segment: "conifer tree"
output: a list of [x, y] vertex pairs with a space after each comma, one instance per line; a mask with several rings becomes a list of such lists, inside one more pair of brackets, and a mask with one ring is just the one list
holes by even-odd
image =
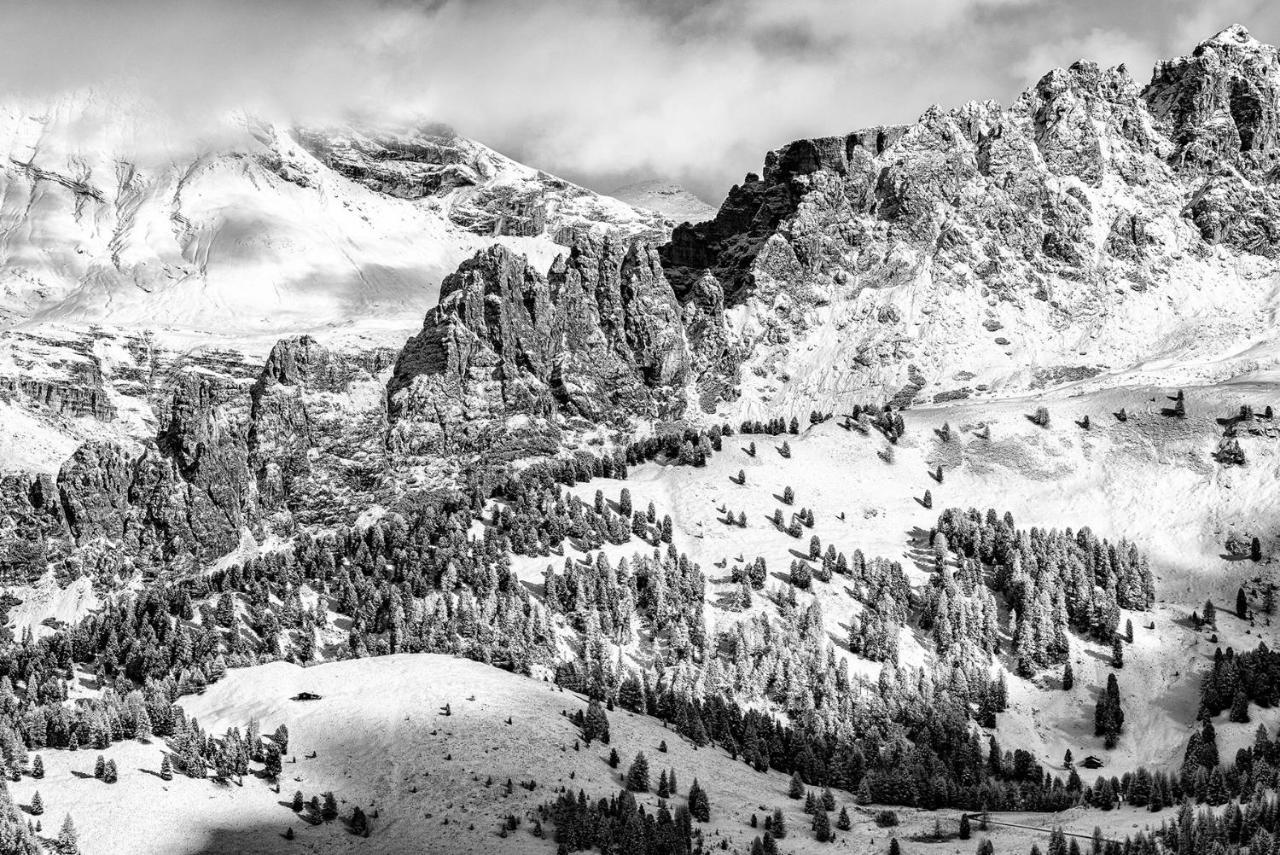
[[643, 752], [638, 752], [627, 773], [625, 779], [626, 789], [635, 792], [648, 792], [650, 788], [649, 763]]
[[65, 817], [56, 841], [56, 846], [61, 855], [79, 855], [78, 834], [69, 813]]
[[836, 823], [836, 828], [842, 831], [847, 831], [851, 829], [851, 820], [846, 807], [842, 805]]
[[1074, 684], [1074, 676], [1072, 667], [1069, 661], [1064, 664], [1062, 683], [1064, 691], [1072, 691]]
[[1250, 556], [1252, 561], [1256, 563], [1261, 561], [1262, 556], [1261, 540], [1256, 536], [1252, 538], [1250, 549]]
[[116, 783], [118, 779], [118, 771], [117, 766], [114, 760], [108, 760], [105, 765], [105, 769], [103, 778], [104, 782], [111, 784]]
[[35, 791], [32, 797], [29, 808], [31, 814], [35, 816], [43, 815], [44, 809], [43, 801], [39, 791]]
[[782, 496], [783, 503], [787, 505], [792, 505], [794, 502], [794, 492], [791, 486], [787, 484], [784, 488]]
[[34, 756], [32, 767], [32, 777], [36, 779], [40, 779], [44, 777], [44, 765], [41, 755], [38, 754]]
[[305, 799], [301, 790], [297, 790], [293, 797], [291, 806], [294, 811], [299, 813], [305, 808]]
[[813, 827], [815, 838], [820, 842], [829, 842], [831, 838], [830, 820], [827, 811], [819, 809], [814, 813]]
[[1111, 666], [1115, 668], [1122, 668], [1124, 663], [1124, 657], [1123, 644], [1120, 637], [1116, 636], [1112, 641], [1112, 645]]
[[700, 822], [708, 822], [710, 818], [709, 800], [706, 793], [695, 778], [689, 789], [688, 800], [690, 814]]
[[94, 770], [94, 777], [99, 780], [104, 780], [106, 765], [104, 756], [100, 754], [96, 758]]
[[616, 750], [617, 749], [611, 749], [608, 761], [609, 766], [616, 769], [620, 763], [620, 758]]
[[803, 797], [805, 793], [805, 789], [804, 784], [798, 772], [793, 772], [789, 786], [788, 794], [791, 799], [799, 799]]
[[173, 780], [173, 773], [171, 760], [169, 754], [165, 753], [162, 758], [160, 773], [161, 779], [167, 782]]
[[968, 840], [971, 836], [971, 826], [968, 814], [962, 813], [959, 825], [959, 838], [963, 840]]
[[787, 833], [785, 817], [780, 807], [774, 809], [770, 829], [773, 837], [777, 839], [784, 839]]
[[659, 778], [656, 793], [659, 798], [668, 798], [670, 794], [667, 775], [665, 770], [661, 770]]
[[1243, 620], [1248, 618], [1248, 601], [1244, 590], [1242, 587], [1237, 590], [1235, 610], [1237, 617]]

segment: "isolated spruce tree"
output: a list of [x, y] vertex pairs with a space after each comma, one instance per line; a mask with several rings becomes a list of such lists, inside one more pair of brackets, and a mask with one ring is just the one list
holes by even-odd
[[667, 775], [665, 770], [661, 770], [657, 786], [656, 795], [660, 798], [668, 798], [670, 793]]
[[811, 537], [809, 545], [809, 556], [811, 560], [815, 560], [819, 558], [821, 554], [821, 542], [818, 536], [815, 535]]
[[161, 779], [165, 781], [173, 781], [173, 775], [172, 764], [169, 753], [163, 754], [160, 772]]
[[1202, 619], [1204, 624], [1212, 628], [1216, 628], [1216, 609], [1211, 599], [1207, 599], [1203, 611], [1203, 615]]
[[608, 763], [611, 768], [617, 768], [620, 763], [620, 758], [616, 750], [611, 748]]
[[1247, 619], [1248, 615], [1248, 601], [1244, 590], [1242, 587], [1237, 590], [1235, 609], [1237, 617], [1241, 619]]
[[814, 814], [813, 827], [815, 838], [820, 842], [828, 842], [832, 839], [832, 835], [829, 817], [827, 811], [820, 809]]
[[836, 828], [842, 831], [847, 831], [851, 829], [851, 820], [846, 807], [842, 806], [839, 813], [836, 823]]
[[56, 840], [56, 848], [61, 855], [79, 855], [78, 834], [69, 813], [65, 817]]
[[1062, 680], [1062, 684], [1064, 691], [1071, 691], [1074, 685], [1074, 679], [1073, 670], [1070, 662], [1068, 660], [1064, 665]]
[[788, 485], [784, 487], [782, 497], [783, 504], [790, 505], [794, 503], [794, 492], [791, 486]]
[[357, 806], [353, 810], [350, 822], [350, 828], [353, 834], [364, 837], [367, 837], [369, 833], [368, 821], [367, 817], [361, 808]]
[[1250, 554], [1251, 560], [1256, 563], [1261, 561], [1262, 555], [1261, 540], [1256, 536], [1251, 539]]
[[786, 837], [787, 831], [785, 817], [780, 807], [774, 809], [770, 826], [770, 831], [773, 837], [777, 839], [782, 839]]
[[1121, 705], [1119, 689], [1115, 673], [1108, 674], [1107, 686], [1099, 696], [1095, 710], [1095, 735], [1103, 736], [1105, 746], [1109, 749], [1115, 747], [1124, 722], [1124, 715]]
[[305, 799], [301, 790], [297, 790], [293, 797], [291, 807], [296, 812], [302, 812], [305, 806]]
[[649, 764], [643, 752], [638, 752], [627, 773], [625, 779], [626, 789], [635, 792], [648, 792], [650, 788]]
[[322, 808], [320, 813], [323, 820], [330, 821], [337, 818], [338, 814], [338, 808], [336, 798], [332, 792], [326, 792], [323, 796]]
[[33, 759], [31, 773], [33, 778], [40, 779], [44, 777], [44, 763], [43, 765], [42, 755], [36, 754]]
[[589, 703], [583, 719], [582, 732], [585, 743], [589, 746], [593, 740], [598, 740], [605, 744], [610, 744], [610, 728], [607, 715], [598, 700], [592, 699]]
[[664, 515], [662, 522], [661, 535], [661, 542], [671, 544], [673, 536], [673, 523], [670, 515]]
[[923, 507], [927, 509], [932, 509], [933, 505], [933, 499], [930, 490], [926, 489], [922, 501]]
[[35, 791], [32, 797], [29, 807], [30, 813], [34, 816], [39, 816], [43, 814], [44, 810], [43, 800], [39, 792], [40, 791]]
[[104, 756], [100, 754], [96, 758], [94, 770], [94, 777], [99, 780], [103, 780], [105, 776], [105, 771], [106, 765]]
[[710, 818], [710, 809], [708, 796], [695, 778], [689, 789], [688, 798], [689, 811], [693, 818], [701, 822], [708, 822]]
[[1111, 667], [1118, 668], [1122, 668], [1124, 663], [1124, 655], [1122, 638], [1115, 636], [1112, 641]]
[[118, 771], [117, 766], [114, 760], [108, 760], [105, 765], [105, 769], [103, 779], [107, 784], [112, 784], [118, 782]]
[[968, 815], [962, 813], [959, 825], [959, 838], [963, 840], [968, 840], [971, 836], [971, 825]]

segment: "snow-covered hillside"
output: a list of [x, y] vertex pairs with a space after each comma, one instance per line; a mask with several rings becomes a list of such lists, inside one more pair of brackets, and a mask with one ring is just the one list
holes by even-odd
[[659, 212], [677, 224], [702, 222], [714, 218], [717, 209], [679, 185], [658, 180], [650, 180], [631, 183], [611, 190], [610, 195], [635, 207]]
[[[404, 655], [302, 667], [279, 663], [240, 670], [183, 706], [214, 734], [258, 720], [265, 732], [287, 725], [291, 741], [278, 792], [256, 776], [228, 785], [177, 776], [166, 782], [158, 775], [165, 748], [160, 742], [121, 742], [105, 753], [120, 769], [120, 782], [107, 785], [91, 775], [96, 751], [46, 753], [44, 778], [11, 784], [10, 791], [21, 806], [40, 792], [50, 833], [68, 810], [81, 832], [83, 855], [201, 855], [234, 852], [256, 855], [296, 852], [463, 853], [539, 853], [555, 851], [549, 825], [544, 839], [532, 834], [538, 806], [554, 800], [560, 789], [584, 790], [592, 800], [617, 795], [625, 768], [614, 770], [606, 763], [612, 748], [627, 762], [643, 751], [655, 770], [676, 768], [683, 794], [696, 778], [709, 792], [713, 818], [704, 828], [707, 847], [744, 853], [760, 831], [749, 823], [781, 807], [793, 832], [783, 843], [791, 853], [882, 851], [894, 835], [907, 855], [935, 852], [938, 844], [927, 839], [937, 822], [954, 838], [959, 812], [900, 811], [901, 827], [885, 830], [846, 792], [836, 798], [854, 820], [832, 845], [814, 842], [800, 803], [788, 798], [786, 775], [758, 772], [717, 748], [698, 749], [653, 719], [619, 711], [610, 714], [611, 743], [583, 745], [580, 729], [561, 714], [582, 712], [585, 701], [548, 683], [513, 675], [479, 663], [433, 655]], [[1058, 825], [1087, 836], [1096, 818], [1080, 810], [1057, 816], [1030, 814], [993, 815], [1041, 828], [1042, 832], [994, 827], [984, 834], [1005, 851], [1020, 851]], [[338, 799], [340, 820], [310, 826], [289, 804], [297, 789], [306, 797], [332, 791]], [[357, 806], [371, 817], [368, 839], [350, 834], [345, 821]], [[1123, 810], [1101, 821], [1120, 830], [1146, 817]], [[508, 814], [522, 820], [517, 831], [500, 834]], [[316, 701], [291, 700], [302, 691], [321, 696]], [[652, 811], [659, 801], [650, 793], [639, 798]]]

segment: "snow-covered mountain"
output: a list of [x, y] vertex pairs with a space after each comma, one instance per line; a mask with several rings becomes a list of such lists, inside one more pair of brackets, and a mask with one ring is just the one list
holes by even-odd
[[239, 336], [272, 336], [345, 325], [410, 330], [436, 300], [439, 282], [462, 261], [495, 239], [545, 265], [577, 236], [609, 231], [661, 241], [668, 229], [662, 219], [508, 159], [488, 148], [442, 128], [381, 130], [361, 128], [299, 129], [233, 116], [197, 142], [183, 136], [142, 99], [85, 91], [48, 103], [4, 102], [0, 109], [0, 325], [11, 327], [53, 322], [217, 335], [225, 342]]
[[[1048, 72], [1013, 103], [927, 109], [916, 123], [796, 141], [773, 152], [709, 215], [676, 187], [644, 185], [601, 197], [436, 126], [297, 128], [239, 119], [193, 149], [142, 104], [89, 95], [4, 108], [0, 251], [0, 742], [0, 836], [30, 840], [17, 809], [71, 811], [89, 832], [84, 852], [345, 851], [539, 852], [619, 848], [647, 854], [717, 850], [812, 852], [932, 852], [951, 839], [998, 839], [1007, 851], [1068, 851], [1049, 831], [1159, 839], [1179, 852], [1269, 851], [1280, 832], [1276, 596], [1280, 378], [1280, 52], [1233, 26], [1156, 68], [1149, 84], [1085, 61]], [[1190, 799], [1228, 821], [1161, 810]], [[91, 743], [111, 772], [86, 773]]]
[[930, 108], [913, 124], [797, 141], [767, 155], [763, 170], [733, 188], [714, 221], [679, 227], [662, 252], [665, 273], [682, 295], [710, 273], [721, 287], [738, 336], [751, 345], [741, 402], [761, 410], [847, 407], [869, 393], [905, 402], [1023, 392], [1071, 380], [1218, 379], [1277, 361], [1274, 330], [1280, 281], [1280, 197], [1275, 186], [1280, 62], [1276, 48], [1259, 43], [1242, 27], [1230, 27], [1199, 45], [1191, 55], [1161, 63], [1144, 87], [1123, 67], [1107, 69], [1086, 61], [1049, 72], [1008, 107], [986, 100], [954, 109]]
[[631, 183], [611, 190], [610, 195], [635, 207], [659, 212], [676, 223], [697, 223], [712, 219], [717, 209], [677, 184], [656, 180], [649, 180]]

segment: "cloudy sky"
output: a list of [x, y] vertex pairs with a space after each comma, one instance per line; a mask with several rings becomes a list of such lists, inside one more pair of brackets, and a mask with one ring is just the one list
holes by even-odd
[[985, 97], [1007, 102], [1048, 69], [1085, 57], [1107, 64], [1126, 62], [1137, 79], [1145, 80], [1155, 59], [1185, 53], [1228, 23], [1244, 23], [1260, 41], [1280, 42], [1280, 3], [1267, 0], [745, 0], [137, 0], [5, 0], [0, 76], [6, 90], [41, 95], [121, 78], [133, 80], [183, 121], [238, 107], [306, 121], [327, 120], [354, 109], [392, 116], [423, 115], [443, 122], [529, 163], [604, 190], [636, 178], [664, 177], [681, 182], [714, 203], [748, 170], [758, 169], [765, 151], [802, 135], [841, 133], [865, 125], [911, 121], [931, 103], [950, 105]]

